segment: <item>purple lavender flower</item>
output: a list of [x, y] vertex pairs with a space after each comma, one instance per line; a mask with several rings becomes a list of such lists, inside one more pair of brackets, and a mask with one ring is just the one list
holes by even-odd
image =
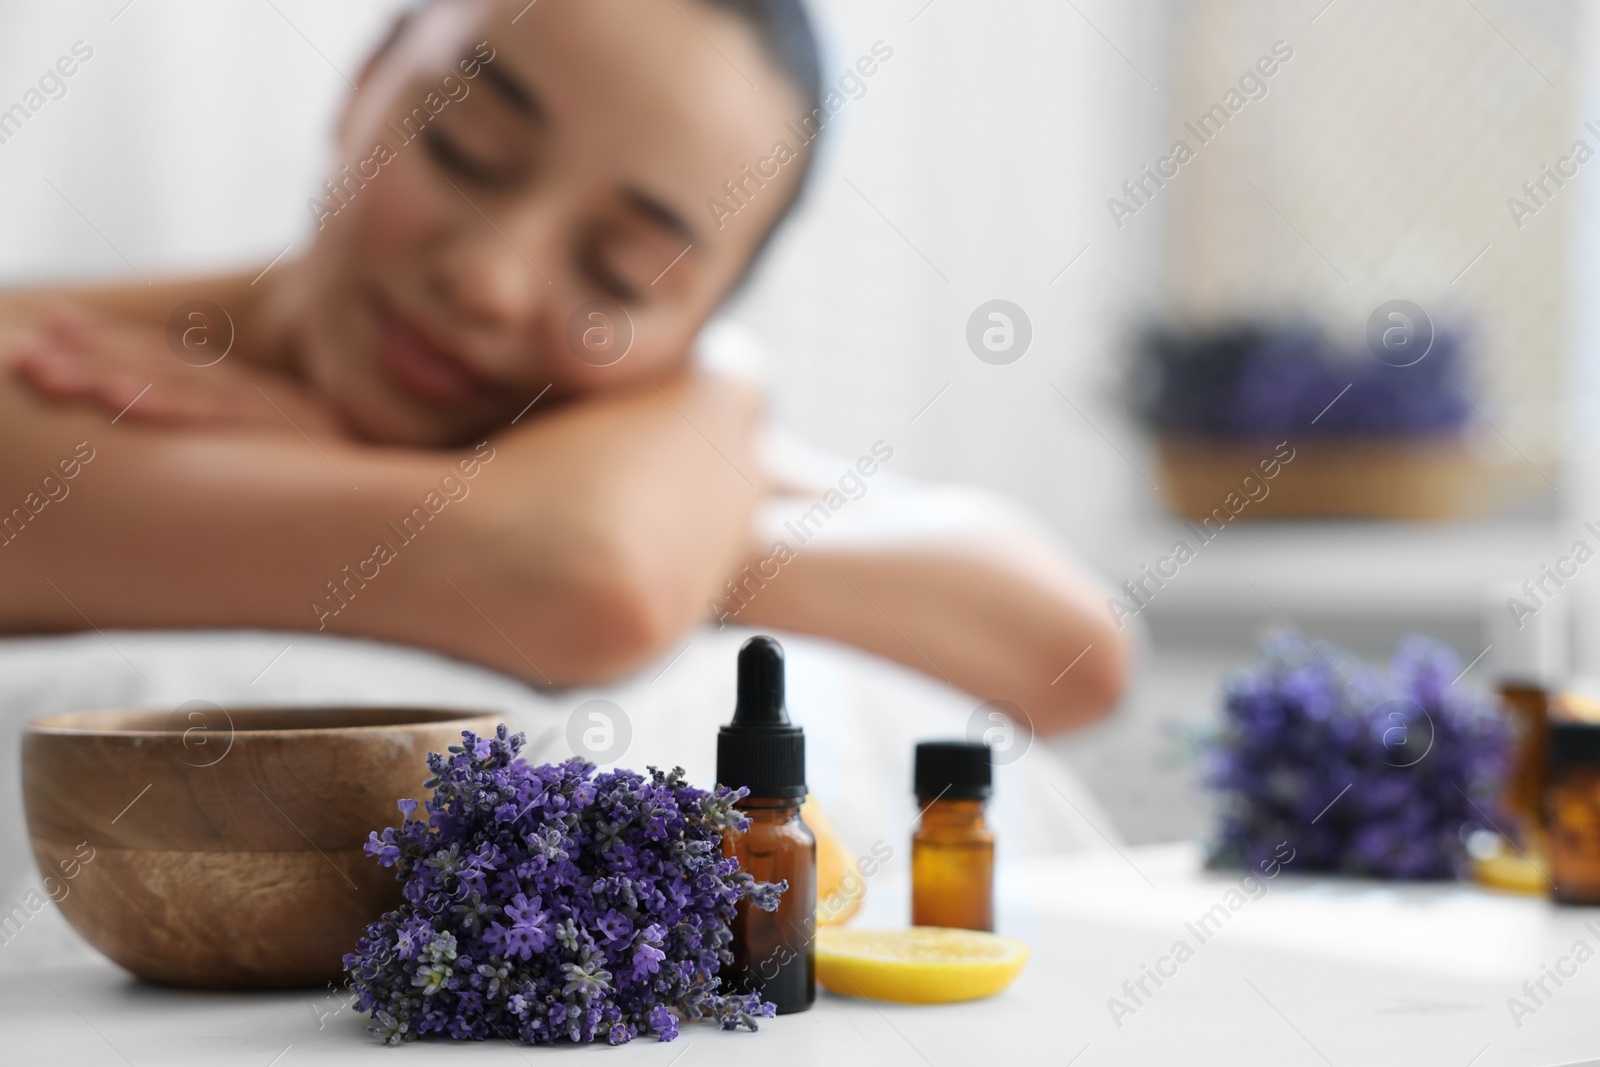
[[671, 1011], [664, 1006], [658, 1006], [651, 1011], [650, 1022], [651, 1028], [661, 1035], [661, 1040], [668, 1041], [677, 1036], [678, 1026], [678, 1021]]
[[[632, 930], [632, 923], [625, 915], [613, 908], [597, 920], [597, 927], [604, 936], [605, 941], [610, 942], [618, 941], [627, 936]], [[622, 891], [627, 892], [628, 887], [624, 886]]]
[[1485, 693], [1457, 680], [1460, 664], [1450, 648], [1424, 637], [1409, 637], [1401, 643], [1385, 673], [1336, 648], [1287, 635], [1264, 644], [1261, 663], [1231, 676], [1224, 686], [1224, 726], [1207, 753], [1207, 783], [1221, 794], [1221, 823], [1210, 854], [1213, 865], [1262, 869], [1284, 841], [1294, 850], [1293, 868], [1392, 879], [1442, 879], [1462, 876], [1466, 869], [1465, 830], [1498, 821], [1497, 800], [1508, 763], [1509, 725]]
[[667, 956], [658, 946], [664, 936], [664, 931], [658, 926], [652, 925], [642, 932], [637, 940], [632, 962], [632, 975], [635, 980], [643, 981], [660, 970], [660, 964]]
[[1308, 322], [1244, 320], [1195, 330], [1153, 327], [1141, 339], [1132, 365], [1131, 400], [1136, 412], [1151, 429], [1225, 440], [1278, 440], [1282, 436], [1448, 438], [1459, 436], [1473, 411], [1455, 384], [1465, 376], [1465, 346], [1460, 332], [1440, 329], [1424, 360], [1401, 368], [1375, 359], [1364, 347], [1344, 351], [1332, 337]]
[[402, 801], [402, 825], [371, 834], [366, 850], [403, 882], [403, 906], [371, 924], [345, 961], [361, 1009], [372, 1014], [372, 1032], [391, 1045], [440, 1032], [456, 1039], [516, 1038], [535, 1043], [608, 1041], [618, 1045], [644, 1033], [672, 1041], [683, 1020], [713, 1017], [725, 1028], [756, 1027], [774, 1008], [757, 996], [722, 993], [718, 969], [731, 961], [729, 925], [741, 898], [771, 910], [785, 886], [758, 883], [721, 852], [722, 829], [745, 824], [735, 805], [744, 791], [707, 793], [684, 783], [681, 770], [600, 773], [582, 760], [533, 767], [516, 756], [524, 740], [501, 726], [492, 739], [464, 733], [462, 744], [428, 757], [433, 793], [423, 820], [411, 819], [416, 806]]

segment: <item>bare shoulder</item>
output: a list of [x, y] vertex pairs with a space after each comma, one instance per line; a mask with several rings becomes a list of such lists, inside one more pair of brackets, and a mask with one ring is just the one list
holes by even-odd
[[254, 318], [261, 295], [242, 276], [217, 276], [167, 282], [159, 285], [38, 289], [0, 295], [0, 373], [11, 391], [25, 390], [58, 409], [79, 407], [154, 429], [244, 429], [329, 437], [342, 432], [333, 409], [283, 367], [261, 357], [264, 347]]
[[51, 317], [71, 308], [120, 320], [160, 327], [187, 302], [206, 301], [220, 307], [242, 305], [241, 287], [248, 289], [248, 283], [233, 274], [170, 280], [154, 284], [95, 284], [46, 286], [0, 290], [0, 370], [9, 366], [18, 347], [40, 332]]
[[0, 329], [33, 328], [54, 309], [69, 305], [85, 308], [109, 316], [162, 326], [176, 309], [189, 302], [208, 301], [239, 315], [252, 313], [259, 297], [245, 274], [223, 273], [170, 279], [150, 284], [89, 284], [28, 287], [0, 291]]

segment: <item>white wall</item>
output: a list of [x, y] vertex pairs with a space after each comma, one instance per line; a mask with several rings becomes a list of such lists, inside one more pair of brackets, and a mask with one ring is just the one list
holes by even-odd
[[[1600, 289], [1600, 189], [1591, 181], [1576, 189], [1576, 234], [1571, 243], [1571, 266], [1567, 307], [1572, 308], [1566, 370], [1572, 387], [1567, 390], [1563, 528], [1583, 537], [1585, 522], [1600, 524], [1600, 464], [1596, 456], [1595, 427], [1600, 426], [1600, 303], [1594, 296]], [[1592, 580], [1578, 585], [1571, 610], [1575, 618], [1574, 671], [1590, 678], [1600, 678], [1600, 587]], [[1581, 7], [1578, 55], [1582, 58], [1582, 80], [1576, 93], [1584, 116], [1600, 115], [1600, 80], [1595, 73], [1594, 59], [1600, 55], [1600, 18], [1592, 7]]]
[[77, 40], [95, 50], [69, 81], [66, 95], [45, 105], [16, 136], [0, 146], [0, 203], [6, 205], [0, 251], [0, 283], [18, 284], [60, 274], [132, 277], [272, 258], [289, 242], [304, 241], [310, 217], [304, 206], [331, 142], [330, 119], [348, 87], [338, 68], [353, 78], [389, 12], [400, 6], [393, 0], [347, 0], [335, 5], [279, 0], [221, 4], [195, 0], [97, 0], [70, 4], [9, 4], [0, 9], [0, 109], [10, 107]]

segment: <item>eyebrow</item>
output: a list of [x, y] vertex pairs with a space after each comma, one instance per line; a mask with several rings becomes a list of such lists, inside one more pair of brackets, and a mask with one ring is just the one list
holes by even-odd
[[681, 214], [653, 195], [641, 189], [631, 187], [623, 190], [623, 198], [629, 206], [652, 221], [692, 244], [697, 243], [699, 239], [698, 235]]
[[499, 66], [486, 63], [480, 68], [488, 81], [496, 87], [509, 105], [532, 123], [543, 124], [548, 123], [548, 112], [534, 92]]

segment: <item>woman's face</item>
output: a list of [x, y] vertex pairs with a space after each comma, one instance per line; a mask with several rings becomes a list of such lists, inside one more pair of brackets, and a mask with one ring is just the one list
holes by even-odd
[[367, 70], [343, 120], [333, 185], [310, 205], [318, 220], [314, 245], [289, 292], [304, 374], [359, 435], [373, 440], [420, 445], [451, 445], [505, 425], [548, 387], [543, 402], [660, 377], [681, 365], [699, 328], [738, 277], [794, 192], [803, 162], [775, 148], [802, 149], [791, 129], [807, 112], [800, 93], [763, 54], [758, 37], [743, 21], [706, 4], [674, 0], [443, 0], [430, 5]]

